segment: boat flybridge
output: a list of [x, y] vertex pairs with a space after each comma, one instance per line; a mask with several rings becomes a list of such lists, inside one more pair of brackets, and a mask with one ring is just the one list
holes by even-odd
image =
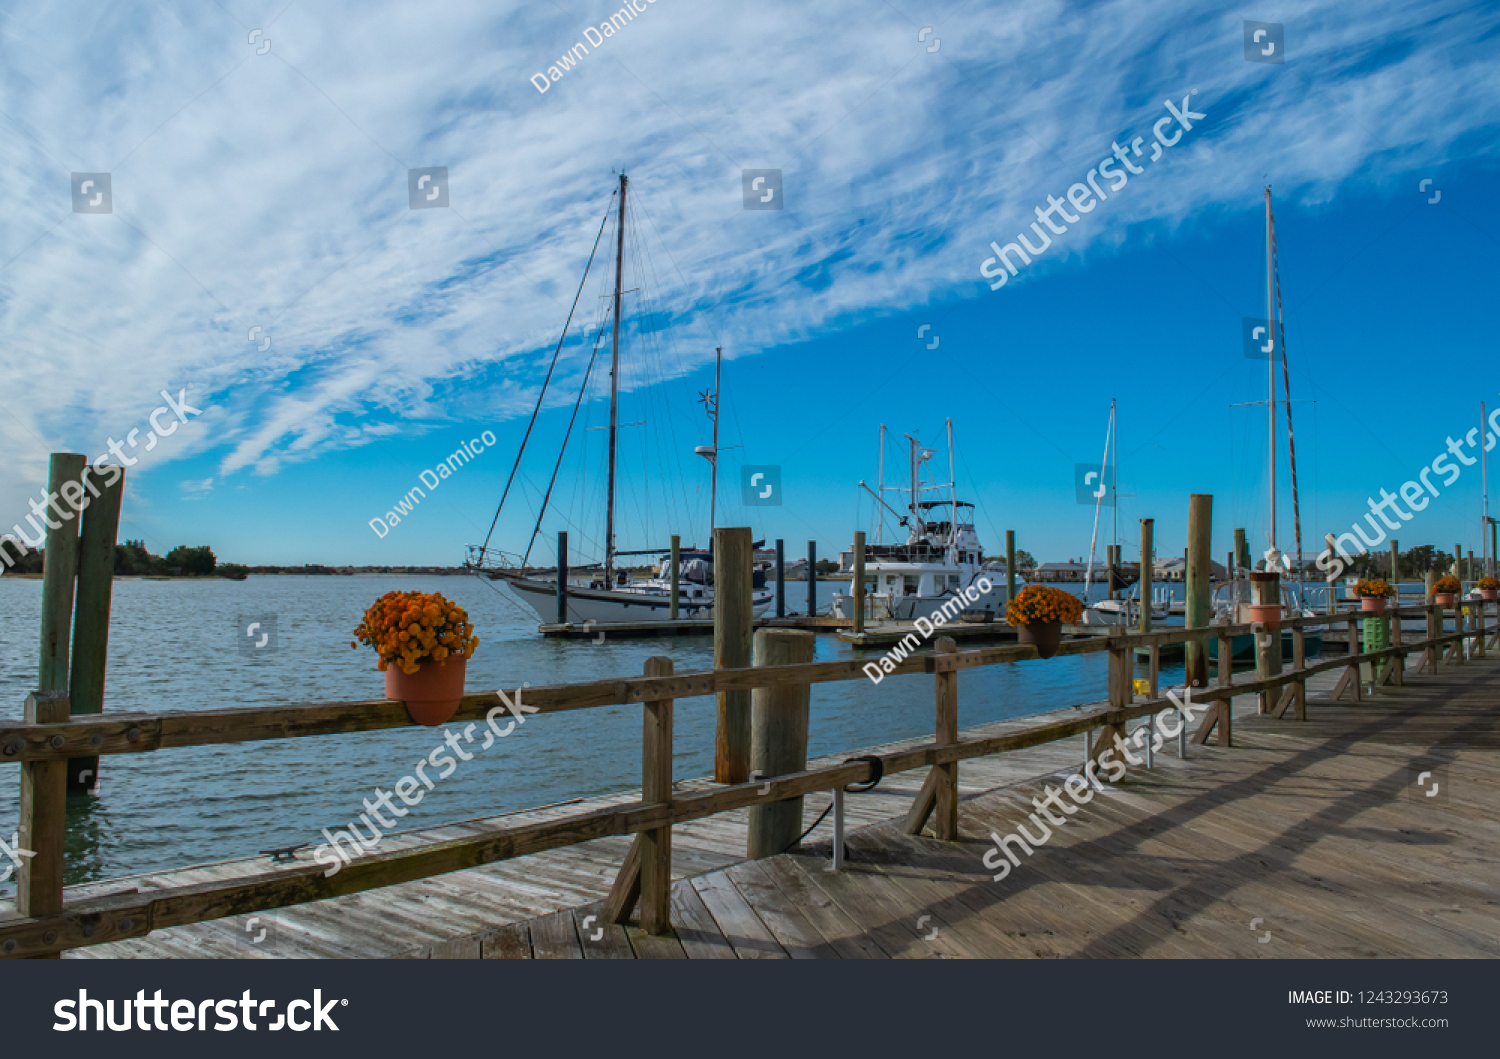
[[[864, 574], [867, 615], [906, 622], [931, 617], [951, 602], [963, 592], [961, 614], [972, 620], [1001, 621], [1008, 600], [1005, 573], [984, 570], [982, 548], [973, 523], [973, 503], [956, 499], [953, 472], [952, 425], [947, 421], [950, 473], [948, 483], [923, 483], [923, 466], [937, 454], [910, 436], [911, 487], [884, 486], [883, 474], [885, 426], [881, 427], [882, 480], [878, 492], [860, 483], [877, 501], [880, 514], [875, 542], [866, 544]], [[853, 617], [852, 591], [832, 594], [831, 614], [846, 618]], [[903, 543], [881, 543], [887, 514], [908, 531]], [[888, 491], [910, 492], [905, 516], [886, 502], [883, 494]], [[922, 499], [922, 493], [948, 492], [948, 498]], [[1026, 583], [1017, 575], [1017, 585]]]

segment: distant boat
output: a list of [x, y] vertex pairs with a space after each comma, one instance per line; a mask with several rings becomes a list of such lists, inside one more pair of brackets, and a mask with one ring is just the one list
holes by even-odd
[[[1002, 621], [1008, 600], [1005, 572], [986, 571], [981, 562], [982, 548], [972, 520], [973, 503], [957, 500], [953, 469], [952, 422], [948, 419], [949, 475], [948, 483], [923, 483], [921, 468], [937, 454], [909, 435], [911, 482], [905, 516], [884, 501], [883, 466], [885, 427], [881, 427], [882, 466], [879, 492], [859, 483], [908, 532], [905, 543], [867, 543], [865, 549], [865, 595], [877, 617], [904, 622], [930, 617], [947, 607], [952, 615], [954, 599], [965, 592], [956, 613], [972, 621]], [[853, 617], [853, 587], [846, 593], [837, 590], [831, 597], [831, 614], [848, 619]], [[922, 493], [938, 493], [939, 499], [922, 500]], [[1027, 583], [1018, 573], [1017, 585]]]
[[[617, 550], [615, 524], [621, 330], [628, 179], [621, 173], [618, 187], [617, 250], [614, 280], [608, 444], [608, 477], [603, 562], [570, 568], [565, 614], [567, 622], [635, 622], [672, 620], [671, 563], [666, 549]], [[558, 620], [558, 589], [555, 567], [551, 576], [527, 566], [531, 548], [519, 558], [490, 547], [488, 535], [483, 546], [470, 546], [465, 566], [475, 573], [506, 584], [545, 622]], [[713, 551], [680, 552], [679, 618], [712, 618], [714, 605]], [[713, 467], [710, 508], [710, 541], [712, 536], [716, 487], [719, 374], [716, 369], [715, 391], [702, 397], [714, 425], [714, 446], [697, 448]], [[616, 563], [621, 556], [660, 555], [656, 576], [638, 581]], [[775, 598], [765, 587], [764, 565], [753, 570], [752, 609], [755, 617], [765, 613]], [[507, 498], [527, 443], [524, 438], [491, 526], [492, 535]], [[530, 540], [534, 545], [557, 478], [555, 470]], [[602, 331], [602, 325], [574, 409], [574, 419], [586, 391]], [[545, 383], [532, 416], [533, 426], [547, 391]], [[572, 431], [572, 421], [563, 442], [564, 450]], [[605, 229], [602, 222], [594, 252]], [[574, 583], [574, 571], [586, 580]]]

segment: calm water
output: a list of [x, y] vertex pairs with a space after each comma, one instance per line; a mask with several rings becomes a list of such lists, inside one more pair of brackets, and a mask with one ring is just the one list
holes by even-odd
[[[700, 636], [603, 643], [545, 640], [535, 633], [536, 618], [502, 588], [470, 577], [373, 576], [347, 577], [253, 576], [245, 581], [119, 581], [115, 582], [105, 712], [186, 710], [380, 698], [384, 683], [369, 649], [350, 650], [351, 633], [369, 604], [389, 589], [438, 591], [468, 609], [482, 642], [467, 671], [470, 691], [636, 675], [649, 655], [670, 654], [679, 671], [712, 667], [712, 637]], [[321, 839], [320, 831], [357, 817], [375, 787], [389, 788], [441, 741], [441, 730], [415, 729], [106, 756], [98, 797], [76, 796], [69, 806], [68, 882], [74, 883], [230, 858]], [[622, 706], [535, 717], [514, 733], [461, 765], [401, 821], [405, 828], [427, 827], [639, 786], [641, 707]], [[813, 685], [810, 754], [829, 754], [932, 732], [934, 695], [930, 676]], [[987, 667], [960, 673], [961, 723], [965, 726], [1099, 700], [1106, 694], [1106, 662], [1103, 654]], [[0, 719], [17, 722], [36, 677], [41, 581], [0, 576]], [[712, 770], [714, 701], [706, 697], [678, 701], [676, 719], [676, 776], [699, 777]], [[8, 840], [17, 827], [18, 769], [0, 770], [0, 832]], [[818, 637], [817, 660], [866, 655], [831, 637]], [[257, 619], [275, 638], [260, 652], [251, 650], [243, 629]], [[803, 609], [806, 585], [788, 583], [788, 609]], [[818, 584], [821, 606], [843, 581]]]

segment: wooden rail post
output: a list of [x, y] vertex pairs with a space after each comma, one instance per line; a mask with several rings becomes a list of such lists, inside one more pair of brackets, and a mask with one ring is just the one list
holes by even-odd
[[1426, 634], [1427, 644], [1424, 654], [1424, 665], [1429, 674], [1435, 674], [1441, 654], [1441, 646], [1433, 642], [1442, 632], [1441, 609], [1436, 606], [1429, 595], [1426, 607], [1427, 616], [1426, 623]]
[[[647, 934], [662, 934], [670, 930], [671, 846], [671, 824], [640, 832], [640, 879], [641, 927]], [[644, 703], [643, 748], [642, 752], [643, 774], [642, 801], [647, 804], [667, 803], [673, 801], [673, 699]], [[647, 658], [644, 669], [646, 677], [672, 676], [674, 668], [672, 659], [661, 656]]]
[[[649, 934], [663, 934], [670, 929], [669, 903], [671, 880], [671, 824], [639, 832], [634, 838], [601, 909], [601, 918], [608, 923], [625, 924], [637, 903], [641, 906], [641, 928]], [[673, 699], [644, 702], [642, 754], [642, 803], [646, 805], [670, 803], [673, 799]], [[644, 674], [647, 678], [671, 676], [674, 670], [672, 659], [655, 655], [645, 661]]]
[[854, 609], [853, 622], [853, 633], [862, 634], [865, 628], [866, 591], [865, 586], [865, 531], [856, 531], [854, 535], [853, 548], [853, 582], [851, 586], [851, 596]]
[[1345, 673], [1345, 677], [1349, 680], [1354, 701], [1359, 703], [1363, 698], [1360, 663], [1360, 636], [1358, 612], [1352, 612], [1347, 619], [1348, 633], [1348, 651], [1350, 664]]
[[[1390, 674], [1391, 682], [1398, 687], [1404, 685], [1404, 673], [1407, 657], [1404, 648], [1390, 659]], [[1403, 636], [1398, 595], [1397, 604], [1390, 615], [1390, 627], [1391, 647], [1403, 648]]]
[[1479, 657], [1486, 657], [1486, 631], [1484, 619], [1485, 609], [1485, 601], [1482, 599], [1471, 604], [1474, 616], [1474, 626], [1476, 637], [1473, 643], [1474, 654]]
[[[73, 716], [101, 714], [103, 710], [115, 552], [124, 483], [124, 470], [120, 467], [112, 484], [102, 486], [99, 496], [91, 502], [81, 517], [77, 581], [71, 649], [71, 676], [68, 686], [70, 711]], [[94, 756], [68, 759], [68, 791], [89, 792], [98, 786], [99, 757]], [[85, 469], [84, 476], [96, 473]]]
[[1465, 618], [1463, 598], [1461, 592], [1454, 597], [1453, 613], [1455, 632], [1460, 634], [1459, 638], [1453, 642], [1453, 664], [1458, 665], [1465, 664], [1465, 641], [1462, 634], [1466, 632], [1467, 624]]
[[1292, 663], [1294, 671], [1298, 674], [1298, 679], [1293, 686], [1294, 719], [1298, 721], [1306, 721], [1306, 685], [1305, 666], [1306, 662], [1305, 639], [1305, 629], [1300, 624], [1293, 629], [1293, 638], [1292, 642], [1293, 656]]
[[[1204, 719], [1194, 737], [1194, 742], [1201, 745], [1206, 743], [1211, 733], [1217, 728], [1219, 746], [1228, 747], [1232, 745], [1232, 700], [1226, 695], [1215, 699], [1214, 708]], [[1218, 663], [1216, 670], [1218, 688], [1228, 688], [1232, 683], [1232, 664], [1233, 642], [1229, 635], [1221, 633], [1217, 636]]]
[[[1108, 628], [1108, 677], [1107, 700], [1112, 710], [1130, 704], [1133, 688], [1133, 661], [1128, 653], [1131, 649], [1116, 642], [1128, 635], [1128, 626], [1116, 625]], [[1123, 720], [1104, 724], [1098, 729], [1093, 741], [1090, 757], [1096, 762], [1119, 741], [1123, 741], [1126, 733]]]
[[785, 617], [785, 567], [784, 540], [779, 538], [775, 541], [776, 563], [775, 571], [777, 584], [776, 595], [776, 617], [780, 619]]
[[[1006, 559], [1006, 577], [1007, 591], [1006, 600], [1007, 604], [1016, 597], [1016, 573], [1015, 569], [1016, 561], [1015, 530], [1006, 530], [1005, 535]], [[1002, 621], [1004, 612], [1002, 609], [1001, 615]]]
[[[680, 535], [675, 534], [671, 536], [670, 561], [670, 599], [669, 618], [674, 621], [679, 618], [680, 564]], [[778, 600], [780, 600], [780, 589], [778, 589]], [[778, 549], [778, 563], [780, 559], [780, 553]]]
[[[765, 779], [806, 770], [810, 696], [809, 683], [757, 688], [752, 692], [752, 779]], [[752, 806], [749, 811], [746, 857], [751, 860], [774, 856], [796, 849], [802, 830], [803, 800], [800, 796], [776, 802]], [[810, 663], [813, 659], [816, 637], [813, 632], [763, 628], [754, 634], [754, 665], [760, 667]]]
[[568, 531], [557, 531], [557, 567], [556, 580], [557, 624], [568, 624], [567, 606], [568, 592]]
[[[956, 642], [950, 637], [937, 638], [935, 643], [936, 663], [949, 663], [950, 668], [935, 672], [935, 703], [936, 709], [935, 746], [948, 746], [958, 742], [958, 717], [957, 672], [951, 665], [957, 650]], [[940, 841], [957, 841], [959, 837], [958, 826], [958, 762], [935, 765], [931, 773], [937, 777], [935, 791], [934, 836]]]
[[[1258, 607], [1275, 610], [1276, 618], [1262, 617], [1260, 621], [1264, 631], [1255, 637], [1255, 651], [1257, 675], [1263, 680], [1281, 673], [1280, 590], [1279, 573], [1273, 570], [1251, 572], [1249, 576], [1252, 595], [1252, 603]], [[1278, 689], [1268, 688], [1258, 693], [1258, 712], [1263, 715], [1273, 713]]]
[[[19, 810], [18, 844], [33, 855], [22, 857], [17, 873], [16, 911], [20, 916], [35, 918], [62, 912], [63, 906], [64, 851], [66, 835], [66, 796], [67, 762], [62, 760], [22, 762]], [[66, 722], [71, 716], [67, 691], [36, 691], [26, 699], [24, 718], [28, 725]], [[53, 954], [44, 958], [59, 958], [59, 954]]]
[[[1185, 627], [1202, 628], [1209, 624], [1211, 567], [1210, 554], [1213, 497], [1209, 494], [1191, 494], [1190, 498], [1188, 555], [1186, 579]], [[1206, 644], [1195, 640], [1185, 644], [1185, 683], [1191, 687], [1207, 687], [1208, 661]]]
[[[719, 527], [714, 530], [714, 664], [716, 669], [749, 668], [752, 658], [752, 530], [748, 527]], [[748, 779], [751, 735], [751, 693], [749, 689], [718, 692], [715, 752], [715, 781], [727, 784], [743, 783]]]

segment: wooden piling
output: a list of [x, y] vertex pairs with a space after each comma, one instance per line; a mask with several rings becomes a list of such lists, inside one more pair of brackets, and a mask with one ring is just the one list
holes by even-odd
[[853, 545], [854, 551], [853, 562], [852, 601], [854, 609], [853, 619], [853, 633], [862, 634], [865, 629], [865, 609], [866, 603], [865, 572], [865, 531], [855, 531]]
[[1154, 551], [1154, 519], [1144, 518], [1140, 520], [1140, 575], [1138, 581], [1141, 609], [1139, 628], [1141, 632], [1149, 632], [1152, 627], [1151, 609], [1152, 605]]
[[1015, 531], [1009, 530], [1005, 531], [1006, 564], [1007, 604], [1014, 599], [1017, 591], [1016, 586], [1016, 560]]
[[1389, 574], [1391, 587], [1397, 591], [1396, 603], [1399, 607], [1399, 549], [1397, 539], [1391, 537], [1389, 545]]
[[[756, 778], [766, 779], [806, 770], [809, 721], [810, 685], [806, 683], [754, 689], [752, 696], [752, 737], [751, 764]], [[748, 812], [747, 859], [762, 859], [795, 849], [802, 831], [803, 800], [800, 796], [776, 802], [752, 806]], [[816, 634], [797, 630], [763, 628], [755, 632], [753, 656], [756, 667], [811, 663], [813, 659]]]
[[[79, 555], [71, 650], [70, 709], [72, 716], [102, 714], [104, 698], [115, 552], [124, 483], [124, 469], [118, 469], [112, 485], [95, 485], [100, 491], [81, 516]], [[68, 790], [74, 792], [92, 791], [98, 784], [99, 760], [97, 756], [68, 759]], [[84, 470], [85, 476], [97, 476], [98, 471]]]
[[777, 585], [776, 594], [775, 613], [777, 618], [785, 618], [785, 565], [784, 540], [778, 538], [775, 543], [775, 572]]
[[671, 536], [670, 561], [670, 606], [669, 615], [672, 620], [677, 620], [679, 616], [680, 560], [680, 535], [675, 534]]
[[[743, 668], [752, 664], [752, 533], [749, 527], [721, 527], [714, 530], [714, 664], [716, 669]], [[751, 692], [747, 690], [720, 691], [717, 696], [717, 717], [715, 751], [715, 780], [720, 783], [743, 783], [748, 779], [751, 729]]]
[[567, 604], [568, 590], [568, 531], [557, 531], [557, 569], [556, 578], [557, 620], [558, 624], [568, 624]]
[[1229, 578], [1233, 579], [1235, 569], [1242, 567], [1248, 570], [1253, 565], [1250, 559], [1246, 531], [1242, 528], [1235, 528], [1233, 532], [1234, 543], [1233, 560], [1229, 569]]
[[[1256, 637], [1255, 653], [1258, 676], [1263, 680], [1281, 673], [1281, 636], [1279, 618], [1275, 621], [1263, 621], [1265, 633]], [[1253, 604], [1265, 607], [1280, 607], [1280, 580], [1278, 570], [1249, 573]], [[1280, 688], [1267, 688], [1259, 693], [1259, 714], [1269, 714], [1273, 711]]]
[[[1337, 578], [1332, 561], [1330, 561], [1326, 580], [1327, 590], [1327, 597], [1325, 603], [1325, 614], [1334, 614], [1336, 610], [1336, 601], [1335, 597]], [[1330, 560], [1336, 555], [1336, 538], [1334, 534], [1326, 534], [1325, 540]]]
[[815, 540], [809, 540], [807, 550], [807, 569], [806, 616], [811, 617], [816, 616], [817, 612], [816, 595], [817, 574], [816, 569], [816, 544]]
[[[1191, 494], [1190, 500], [1186, 580], [1185, 627], [1202, 628], [1209, 624], [1211, 599], [1210, 592], [1211, 567], [1210, 552], [1213, 498], [1211, 494]], [[1185, 644], [1185, 683], [1191, 687], [1206, 687], [1208, 672], [1207, 646], [1199, 640]]]
[[[37, 688], [42, 691], [66, 691], [70, 674], [70, 642], [78, 561], [79, 520], [75, 515], [48, 526], [44, 554], [40, 657]], [[66, 482], [78, 483], [87, 462], [84, 456], [70, 453], [53, 453], [50, 458], [49, 477], [49, 494], [58, 494]], [[44, 513], [50, 517], [51, 509]]]

